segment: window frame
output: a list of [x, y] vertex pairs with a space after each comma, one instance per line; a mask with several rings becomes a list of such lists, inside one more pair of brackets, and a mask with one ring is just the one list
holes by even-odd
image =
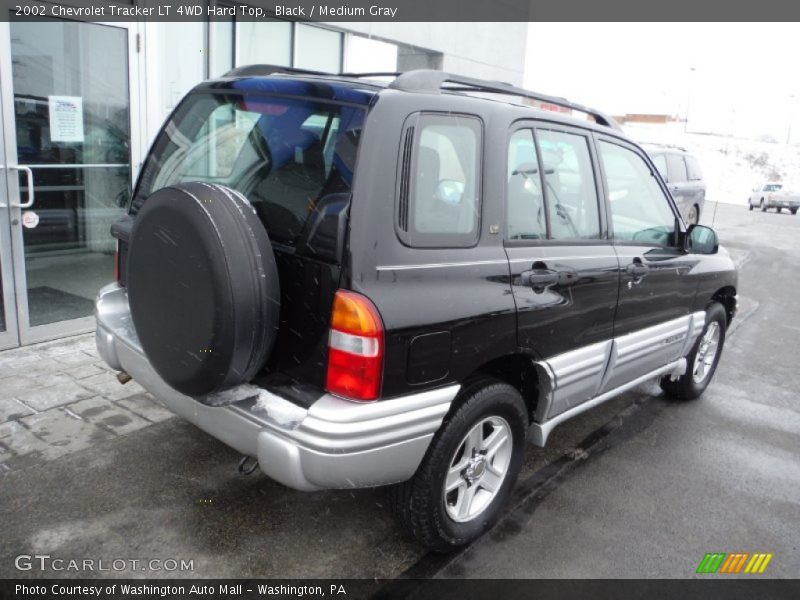
[[[480, 243], [483, 211], [485, 155], [486, 132], [484, 120], [478, 114], [422, 110], [408, 114], [403, 123], [398, 148], [395, 184], [395, 193], [393, 215], [393, 228], [398, 239], [404, 246], [420, 249], [459, 249], [474, 248]], [[416, 200], [414, 196], [415, 186], [413, 182], [422, 130], [420, 120], [431, 117], [451, 119], [455, 121], [459, 119], [469, 119], [477, 123], [476, 159], [475, 166], [476, 220], [472, 231], [468, 233], [442, 233], [420, 232], [411, 227]], [[400, 226], [401, 191], [404, 181], [403, 173], [404, 165], [404, 143], [408, 130], [414, 128], [411, 144], [411, 151], [407, 185], [409, 195], [407, 209], [409, 217], [409, 230], [403, 230]]]
[[652, 176], [656, 181], [673, 214], [674, 219], [677, 219], [679, 233], [686, 234], [686, 226], [675, 201], [670, 193], [657, 168], [648, 154], [638, 146], [622, 138], [595, 131], [593, 133], [601, 176], [601, 183], [603, 187], [608, 219], [608, 231], [611, 242], [616, 246], [631, 246], [669, 248], [679, 248], [679, 245], [673, 246], [663, 246], [649, 242], [642, 242], [617, 238], [614, 234], [613, 227], [613, 215], [610, 201], [605, 168], [600, 157], [599, 144], [602, 141], [625, 148], [642, 158], [650, 170]]
[[[525, 118], [514, 122], [509, 126], [505, 140], [505, 152], [502, 188], [503, 220], [503, 245], [507, 247], [572, 246], [605, 246], [611, 243], [608, 208], [605, 198], [605, 190], [602, 183], [599, 159], [595, 145], [592, 130], [542, 119]], [[544, 130], [583, 136], [586, 140], [591, 164], [597, 203], [600, 231], [597, 239], [551, 239], [551, 230], [549, 193], [543, 179], [542, 161], [538, 131]], [[542, 186], [546, 223], [546, 238], [530, 240], [514, 240], [508, 238], [508, 180], [507, 176], [509, 165], [508, 150], [511, 138], [516, 132], [527, 129], [532, 132]]]

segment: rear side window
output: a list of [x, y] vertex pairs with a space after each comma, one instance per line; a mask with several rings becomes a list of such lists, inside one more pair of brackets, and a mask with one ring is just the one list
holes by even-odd
[[307, 219], [326, 195], [351, 192], [356, 155], [364, 112], [361, 108], [325, 103], [310, 99], [293, 99], [254, 95], [214, 94], [191, 94], [183, 101], [157, 140], [145, 165], [131, 209], [134, 215], [150, 194], [158, 189], [183, 182], [198, 181], [222, 184], [238, 190], [251, 202], [273, 241], [294, 245], [302, 235]]
[[600, 238], [599, 210], [597, 190], [589, 147], [589, 141], [587, 136], [559, 131], [537, 130], [537, 134], [544, 171], [545, 191], [550, 227], [550, 237], [555, 240], [596, 239]]
[[507, 236], [509, 240], [533, 240], [546, 238], [546, 217], [541, 176], [532, 130], [522, 129], [513, 133], [509, 141], [508, 154], [508, 175], [506, 192], [507, 204]]
[[465, 247], [475, 245], [478, 236], [480, 209], [479, 202], [482, 129], [480, 120], [472, 116], [429, 114], [413, 115], [407, 122], [404, 130], [401, 147], [396, 226], [401, 240], [408, 245], [422, 247]]
[[698, 160], [693, 156], [687, 155], [685, 157], [687, 168], [688, 180], [693, 181], [697, 181], [702, 180], [703, 177]]
[[672, 183], [677, 183], [684, 182], [688, 180], [686, 165], [682, 156], [675, 154], [667, 154], [667, 159], [668, 181]]

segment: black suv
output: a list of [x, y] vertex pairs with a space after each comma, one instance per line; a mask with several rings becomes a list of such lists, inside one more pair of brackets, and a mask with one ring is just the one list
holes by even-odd
[[[129, 374], [168, 408], [242, 453], [273, 479], [299, 490], [387, 486], [399, 521], [425, 545], [444, 551], [472, 540], [498, 519], [520, 469], [527, 439], [542, 447], [556, 425], [648, 379], [659, 378], [666, 394], [687, 399], [699, 396], [712, 379], [736, 305], [737, 271], [711, 229], [686, 226], [649, 157], [600, 112], [514, 87], [433, 71], [406, 71], [386, 86], [355, 75], [323, 75], [253, 65], [193, 88], [169, 118], [144, 163], [127, 216], [112, 228], [118, 243], [118, 281], [101, 290], [97, 303], [97, 344], [103, 359], [126, 379]], [[521, 97], [564, 106], [592, 117], [583, 120], [522, 105]]]
[[690, 225], [699, 223], [700, 217], [703, 212], [706, 192], [706, 184], [697, 158], [681, 147], [668, 145], [642, 144], [667, 185], [686, 223]]

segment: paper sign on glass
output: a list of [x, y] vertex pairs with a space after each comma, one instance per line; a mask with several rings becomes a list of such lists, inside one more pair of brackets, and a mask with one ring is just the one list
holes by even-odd
[[49, 96], [49, 110], [50, 132], [51, 142], [84, 142], [84, 137], [82, 97], [64, 96]]

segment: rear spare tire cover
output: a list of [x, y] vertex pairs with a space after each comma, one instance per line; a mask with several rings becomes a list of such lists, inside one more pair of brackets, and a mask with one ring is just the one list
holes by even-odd
[[266, 361], [277, 333], [280, 298], [278, 276], [273, 252], [267, 233], [247, 199], [238, 192], [224, 186], [202, 183], [187, 183], [161, 189], [150, 196], [136, 217], [130, 239], [127, 268], [127, 285], [133, 322], [142, 347], [155, 370], [171, 386], [182, 393], [196, 397], [223, 390], [252, 379]]

